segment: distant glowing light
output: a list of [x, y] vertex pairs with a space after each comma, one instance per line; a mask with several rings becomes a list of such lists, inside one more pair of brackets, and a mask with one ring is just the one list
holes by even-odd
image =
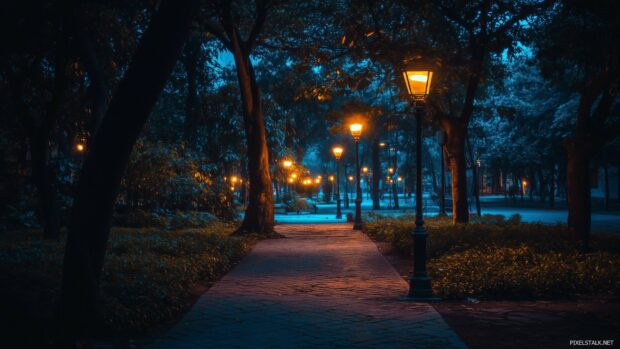
[[76, 144], [76, 150], [79, 152], [84, 152], [85, 148], [85, 145], [83, 143], [80, 143]]

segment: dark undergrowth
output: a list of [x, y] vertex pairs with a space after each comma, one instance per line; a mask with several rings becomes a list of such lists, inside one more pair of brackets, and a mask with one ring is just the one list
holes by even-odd
[[[234, 266], [250, 248], [258, 237], [254, 236], [237, 237], [231, 235], [237, 226], [214, 221], [205, 227], [186, 229], [140, 228], [113, 228], [108, 246], [102, 280], [100, 305], [102, 317], [100, 338], [126, 337], [139, 335], [154, 327], [174, 322], [192, 305], [197, 296]], [[0, 311], [4, 329], [23, 347], [29, 344], [41, 344], [40, 340], [51, 340], [56, 332], [54, 316], [59, 294], [64, 246], [64, 237], [59, 241], [43, 240], [41, 230], [22, 230], [0, 233]]]

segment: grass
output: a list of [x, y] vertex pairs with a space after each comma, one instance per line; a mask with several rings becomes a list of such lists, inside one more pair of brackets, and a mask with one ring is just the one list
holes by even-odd
[[[179, 317], [191, 304], [196, 296], [192, 291], [198, 286], [203, 289], [226, 273], [249, 249], [254, 241], [252, 237], [243, 238], [230, 236], [236, 226], [212, 221], [206, 228], [168, 230], [160, 228], [113, 228], [108, 246], [101, 285], [102, 335], [107, 336], [137, 335], [154, 326], [170, 322]], [[19, 332], [21, 326], [27, 326], [29, 333], [36, 336], [37, 331], [46, 331], [45, 323], [53, 319], [54, 308], [58, 301], [64, 245], [64, 238], [60, 241], [44, 241], [39, 230], [23, 230], [0, 233], [0, 311], [10, 320], [4, 319]], [[46, 333], [38, 333], [44, 337]]]
[[[592, 235], [592, 253], [581, 253], [566, 226], [523, 223], [517, 214], [507, 221], [501, 216], [484, 216], [467, 224], [452, 225], [450, 218], [431, 218], [426, 221], [429, 238], [428, 252], [429, 258], [428, 269], [433, 281], [433, 289], [440, 296], [446, 298], [476, 297], [490, 299], [561, 298], [591, 296], [620, 297], [620, 236]], [[373, 240], [390, 242], [398, 253], [410, 259], [412, 242], [410, 233], [415, 226], [414, 217], [410, 216], [394, 218], [375, 216], [365, 226], [365, 231]]]

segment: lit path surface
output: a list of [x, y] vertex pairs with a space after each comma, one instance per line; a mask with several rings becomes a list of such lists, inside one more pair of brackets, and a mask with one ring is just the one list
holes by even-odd
[[466, 347], [431, 305], [401, 300], [407, 292], [408, 286], [364, 234], [352, 231], [348, 224], [316, 225], [279, 225], [276, 230], [287, 238], [262, 241], [230, 272], [201, 297], [189, 313], [173, 328], [152, 344], [154, 348], [369, 348], [464, 348]]

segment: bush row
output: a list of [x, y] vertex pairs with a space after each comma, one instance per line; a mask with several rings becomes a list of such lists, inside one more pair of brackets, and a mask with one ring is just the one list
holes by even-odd
[[[434, 292], [445, 298], [480, 297], [484, 298], [563, 297], [586, 295], [599, 295], [620, 296], [620, 237], [616, 236], [595, 234], [592, 238], [593, 253], [579, 253], [578, 246], [565, 225], [546, 225], [521, 222], [520, 217], [516, 215], [507, 220], [500, 216], [484, 216], [466, 224], [453, 225], [449, 217], [431, 217], [425, 223], [429, 234], [428, 247], [429, 262], [428, 268], [433, 280]], [[373, 240], [390, 242], [398, 253], [410, 259], [412, 247], [411, 233], [415, 227], [415, 217], [409, 216], [394, 218], [372, 215], [363, 229]]]

